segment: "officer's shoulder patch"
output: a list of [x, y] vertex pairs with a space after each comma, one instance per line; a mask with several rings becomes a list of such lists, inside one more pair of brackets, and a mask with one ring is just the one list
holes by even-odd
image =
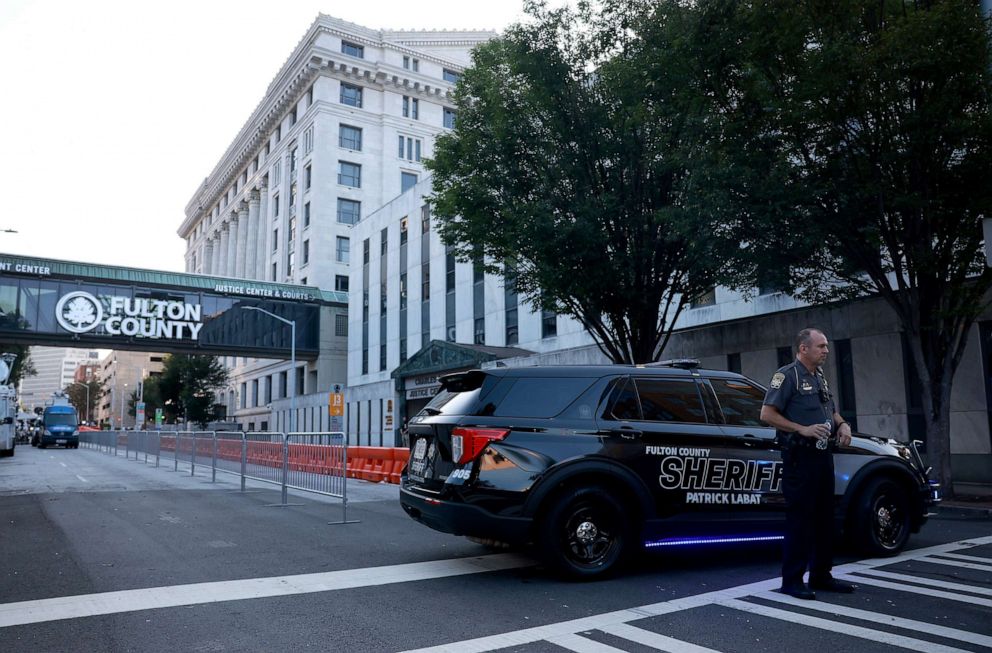
[[771, 388], [775, 389], [780, 388], [785, 379], [785, 375], [781, 372], [776, 372], [773, 376], [770, 383]]

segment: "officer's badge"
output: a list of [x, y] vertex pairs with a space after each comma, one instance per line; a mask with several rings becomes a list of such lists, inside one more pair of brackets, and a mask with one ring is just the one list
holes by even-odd
[[776, 372], [773, 376], [770, 383], [771, 388], [775, 389], [780, 388], [785, 379], [785, 375], [780, 372]]

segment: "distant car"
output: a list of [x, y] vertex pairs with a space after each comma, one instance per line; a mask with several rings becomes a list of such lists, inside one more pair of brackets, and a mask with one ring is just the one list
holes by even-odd
[[[781, 456], [774, 432], [758, 419], [765, 389], [739, 373], [698, 369], [698, 363], [682, 361], [668, 365], [501, 368], [444, 375], [439, 393], [408, 425], [411, 455], [401, 483], [401, 505], [412, 518], [434, 529], [495, 544], [533, 544], [550, 566], [570, 577], [590, 578], [614, 571], [632, 550], [781, 539], [785, 528]], [[919, 530], [938, 494], [914, 446], [857, 433], [851, 445], [835, 451], [835, 518], [837, 527], [869, 555], [891, 555], [903, 549], [910, 534]]]

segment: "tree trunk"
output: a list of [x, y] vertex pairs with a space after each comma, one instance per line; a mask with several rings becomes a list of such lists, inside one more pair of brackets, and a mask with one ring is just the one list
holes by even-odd
[[927, 348], [932, 351], [925, 352], [920, 334], [907, 333], [910, 350], [920, 377], [922, 389], [921, 398], [925, 421], [926, 434], [927, 462], [933, 469], [930, 479], [940, 481], [942, 494], [946, 498], [953, 498], [954, 492], [950, 450], [950, 400], [953, 377], [956, 367], [947, 357], [926, 356], [927, 352], [933, 354], [933, 346]]

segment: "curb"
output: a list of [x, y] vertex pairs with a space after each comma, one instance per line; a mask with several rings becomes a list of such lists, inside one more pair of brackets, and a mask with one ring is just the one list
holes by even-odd
[[943, 518], [970, 519], [980, 520], [985, 519], [992, 519], [992, 507], [982, 506], [948, 505], [941, 504], [936, 507], [934, 518], [938, 519]]

